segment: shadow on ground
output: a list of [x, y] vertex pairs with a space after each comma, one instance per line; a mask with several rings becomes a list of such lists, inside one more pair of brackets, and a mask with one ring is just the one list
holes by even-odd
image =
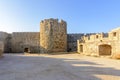
[[[59, 58], [46, 57], [40, 56], [21, 56], [5, 55], [4, 58], [0, 59], [0, 80], [101, 80], [101, 78], [95, 75], [98, 75], [103, 76], [101, 75], [108, 76], [113, 76], [114, 79], [115, 80], [114, 76], [115, 77], [117, 77], [116, 80], [119, 78], [120, 74], [120, 70], [114, 69], [115, 68], [105, 67], [98, 67], [103, 65], [102, 64], [92, 63], [94, 62], [88, 61], [75, 59]], [[106, 79], [110, 77], [105, 77], [107, 78], [103, 80], [108, 80]]]

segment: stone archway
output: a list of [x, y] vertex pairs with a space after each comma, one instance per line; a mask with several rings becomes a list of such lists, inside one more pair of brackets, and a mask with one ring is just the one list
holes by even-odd
[[29, 48], [24, 48], [24, 52], [28, 53], [29, 52]]
[[112, 49], [111, 45], [105, 44], [101, 44], [103, 45], [99, 45], [99, 55], [111, 55], [111, 51]]

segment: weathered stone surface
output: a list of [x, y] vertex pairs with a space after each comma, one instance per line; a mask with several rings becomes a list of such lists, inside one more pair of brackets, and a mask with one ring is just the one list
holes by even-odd
[[4, 45], [4, 51], [2, 52], [6, 52], [8, 49], [7, 45], [8, 46], [9, 46], [8, 41], [8, 36], [9, 34], [5, 32], [1, 32], [0, 30], [0, 42], [1, 40]]
[[43, 21], [41, 21], [40, 26], [41, 27], [40, 30], [40, 45], [41, 53], [56, 52], [62, 52], [67, 51], [67, 26], [66, 22], [62, 20], [59, 22], [58, 19], [46, 19]]
[[1, 40], [0, 42], [0, 58], [3, 54], [4, 48], [4, 44]]
[[39, 41], [40, 35], [39, 37], [39, 32], [15, 32], [12, 34], [11, 45], [11, 51], [16, 53], [17, 51], [17, 53], [24, 52], [36, 52], [36, 53], [40, 52]]
[[81, 37], [85, 34], [79, 33], [80, 34], [76, 33], [77, 34], [73, 33], [75, 34], [67, 34], [67, 51], [69, 52], [73, 51], [77, 51], [77, 40], [80, 39], [81, 39]]
[[106, 56], [104, 55], [111, 56], [113, 57], [114, 54], [114, 57], [118, 57], [116, 58], [120, 57], [118, 53], [120, 53], [120, 45], [119, 47], [120, 43], [120, 28], [116, 28], [118, 29], [115, 29], [111, 31], [108, 33], [102, 33], [96, 34], [84, 35], [81, 40], [78, 40], [78, 52], [82, 54], [89, 55], [94, 55], [101, 56], [99, 55]]
[[98, 56], [102, 55], [115, 56], [117, 55], [118, 56], [120, 52], [120, 28], [114, 29], [111, 31], [107, 33], [97, 33], [79, 34], [67, 34], [67, 24], [64, 20], [58, 21], [58, 19], [54, 19], [50, 18], [52, 19], [46, 19], [40, 22], [40, 32], [15, 32], [11, 34], [4, 32], [0, 32], [0, 41], [2, 41], [4, 46], [4, 50], [1, 50], [4, 52], [9, 53], [7, 52], [20, 53], [24, 52], [39, 53], [57, 52], [72, 51], [76, 51], [76, 49], [79, 53], [87, 55]]
[[120, 53], [117, 53], [111, 56], [113, 57], [111, 58], [116, 59], [120, 59]]
[[[77, 46], [76, 40], [79, 38], [77, 33], [77, 38], [75, 35], [71, 37], [67, 37], [67, 24], [64, 20], [58, 21], [58, 19], [54, 19], [50, 18], [52, 19], [46, 19], [43, 21], [41, 21], [41, 32], [14, 32], [11, 34], [9, 34], [5, 32], [0, 32], [0, 41], [4, 41], [3, 42], [5, 46], [4, 47], [4, 52], [7, 53], [21, 53], [25, 51], [26, 52], [36, 52], [34, 53], [39, 52], [39, 54], [41, 49], [41, 52], [62, 52], [67, 51], [67, 50], [71, 48], [72, 51], [75, 51], [76, 49], [76, 44]], [[69, 40], [67, 42], [67, 38], [71, 40]], [[68, 34], [69, 36], [72, 34]], [[81, 37], [81, 34], [80, 35]], [[67, 44], [68, 42], [68, 45]], [[68, 49], [67, 48], [68, 46]]]
[[4, 43], [4, 52], [7, 53], [14, 53], [31, 52], [38, 53], [43, 52], [41, 53], [52, 52], [59, 52], [70, 51], [68, 52], [72, 51], [76, 51], [77, 49], [77, 39], [80, 39], [83, 34], [67, 34], [67, 24], [64, 20], [58, 21], [58, 19], [54, 19], [50, 18], [52, 19], [46, 19], [42, 21], [41, 20], [40, 27], [40, 32], [14, 32], [11, 34], [4, 32], [0, 32], [0, 41], [3, 41]]

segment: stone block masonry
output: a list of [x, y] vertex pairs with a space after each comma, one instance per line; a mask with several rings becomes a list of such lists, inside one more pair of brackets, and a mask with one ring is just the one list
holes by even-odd
[[46, 19], [42, 21], [41, 20], [40, 27], [40, 49], [41, 53], [56, 52], [63, 52], [67, 51], [67, 23], [66, 22], [62, 20], [59, 22], [58, 19], [54, 19], [50, 18], [52, 19]]
[[[40, 24], [40, 32], [14, 32], [10, 34], [5, 32], [1, 32], [0, 30], [0, 40], [2, 43], [0, 44], [1, 50], [0, 48], [0, 53], [2, 56], [2, 52], [9, 53], [21, 53], [25, 52], [28, 53], [45, 53], [64, 52], [69, 51], [69, 52], [78, 50], [77, 51], [82, 54], [96, 56], [110, 56], [120, 58], [120, 28], [113, 29], [113, 30], [107, 33], [91, 33], [83, 34], [85, 33], [73, 34], [67, 34], [67, 24], [65, 21], [51, 18], [52, 19], [46, 19], [41, 21]], [[78, 39], [78, 43], [77, 41]]]
[[4, 48], [4, 45], [2, 41], [0, 41], [0, 58], [3, 54]]
[[36, 53], [40, 53], [39, 40], [40, 39], [39, 32], [15, 32], [12, 34], [11, 45], [11, 51], [15, 53], [26, 52]]
[[120, 28], [115, 28], [117, 29], [114, 29], [107, 33], [98, 33], [90, 35], [86, 35], [88, 36], [84, 35], [81, 39], [78, 40], [78, 53], [84, 54], [84, 55], [99, 56], [110, 56], [114, 58], [120, 58], [120, 45], [119, 47], [120, 43]]
[[54, 19], [50, 18], [52, 19], [46, 19], [41, 21], [40, 24], [40, 32], [14, 32], [12, 33], [0, 32], [0, 41], [3, 41], [4, 47], [4, 51], [2, 52], [7, 53], [20, 53], [27, 52], [36, 53], [40, 53], [57, 52], [61, 52], [72, 51], [76, 51], [77, 49], [77, 45], [76, 41], [81, 38], [82, 34], [67, 34], [67, 23], [65, 21], [61, 20], [59, 21], [58, 19]]

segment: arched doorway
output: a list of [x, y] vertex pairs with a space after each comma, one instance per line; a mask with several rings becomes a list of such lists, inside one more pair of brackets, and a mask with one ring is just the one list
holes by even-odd
[[99, 55], [111, 55], [111, 51], [112, 49], [111, 45], [105, 44], [101, 44], [103, 45], [99, 45]]
[[24, 52], [28, 53], [29, 52], [29, 48], [24, 48]]

